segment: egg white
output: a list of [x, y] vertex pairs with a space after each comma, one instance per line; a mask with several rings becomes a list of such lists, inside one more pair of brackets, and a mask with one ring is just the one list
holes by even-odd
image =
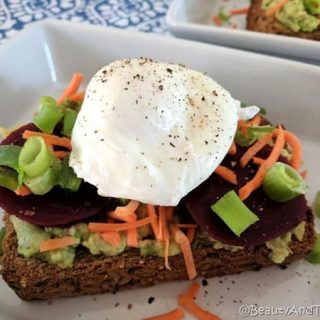
[[146, 59], [130, 59], [117, 61], [99, 70], [90, 81], [82, 107], [73, 130], [70, 163], [77, 175], [89, 183], [97, 187], [99, 194], [103, 196], [132, 199], [156, 205], [175, 206], [188, 193], [209, 177], [226, 155], [232, 143], [237, 126], [238, 116], [237, 103], [227, 91], [206, 75], [181, 65], [161, 63]]

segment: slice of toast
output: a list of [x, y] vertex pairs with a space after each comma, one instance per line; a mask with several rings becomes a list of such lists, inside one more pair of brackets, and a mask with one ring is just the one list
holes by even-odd
[[247, 16], [247, 29], [249, 30], [267, 33], [277, 34], [307, 39], [320, 41], [320, 28], [313, 32], [295, 32], [286, 27], [286, 26], [277, 20], [274, 16], [268, 17], [266, 16], [265, 11], [262, 7], [263, 0], [252, 0], [251, 3], [250, 9]]
[[[155, 285], [160, 282], [188, 279], [182, 254], [170, 258], [171, 271], [164, 268], [164, 258], [150, 256], [146, 257], [140, 256], [138, 250], [131, 249], [116, 257], [95, 256], [90, 254], [86, 249], [77, 250], [77, 256], [72, 269], [63, 269], [35, 258], [25, 258], [17, 254], [17, 241], [14, 229], [8, 215], [4, 215], [7, 233], [3, 244], [4, 254], [0, 261], [2, 267], [0, 271], [4, 279], [22, 300], [33, 300], [38, 299], [43, 300], [57, 298], [109, 292], [114, 292], [118, 290]], [[233, 252], [222, 249], [213, 249], [212, 244], [193, 250], [198, 275], [207, 278], [238, 273], [248, 270], [257, 270], [274, 264], [270, 258], [270, 250], [264, 245], [251, 249], [243, 249]], [[306, 227], [303, 242], [293, 239], [290, 245], [292, 254], [284, 261], [284, 265], [303, 257], [310, 251], [315, 240], [313, 215], [310, 210], [307, 215]]]

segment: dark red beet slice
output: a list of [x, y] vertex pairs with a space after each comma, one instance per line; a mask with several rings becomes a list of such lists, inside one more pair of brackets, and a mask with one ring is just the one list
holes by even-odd
[[[97, 194], [96, 188], [84, 182], [77, 193], [66, 192], [62, 189], [56, 188], [47, 194], [42, 196], [31, 195], [23, 197], [17, 195], [13, 192], [7, 189], [0, 187], [0, 207], [5, 211], [33, 224], [43, 226], [54, 226], [68, 224], [77, 222], [93, 216], [104, 210], [109, 210], [114, 208], [114, 201], [112, 198], [102, 197]], [[22, 133], [26, 130], [40, 131], [34, 125], [30, 123], [18, 129], [10, 134], [7, 138], [3, 140], [1, 144], [10, 144], [23, 145]]]
[[[236, 191], [250, 179], [254, 176], [258, 167], [252, 164], [243, 169], [239, 168], [238, 161], [246, 149], [238, 148], [238, 153], [234, 156], [227, 155], [222, 164], [232, 169], [237, 173], [239, 186], [236, 188], [215, 174], [213, 174], [207, 180], [185, 197], [183, 201], [186, 205], [188, 210], [194, 219], [199, 225], [209, 236], [226, 244], [250, 247], [253, 247], [262, 244], [271, 239], [279, 236], [294, 228], [302, 221], [306, 219], [307, 203], [304, 196], [300, 196], [286, 203], [277, 203], [273, 201], [266, 196], [261, 188], [252, 193], [252, 195], [244, 202], [255, 214], [259, 216], [260, 220], [242, 233], [241, 237], [237, 237], [209, 207], [230, 190], [235, 189]], [[265, 158], [270, 152], [270, 148], [267, 147], [258, 155]], [[236, 167], [232, 167], [231, 162], [237, 161]], [[278, 161], [287, 162], [286, 159], [281, 157]]]

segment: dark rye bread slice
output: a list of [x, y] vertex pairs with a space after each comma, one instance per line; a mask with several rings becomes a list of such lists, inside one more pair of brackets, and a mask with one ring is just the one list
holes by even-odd
[[[7, 231], [3, 246], [4, 254], [0, 261], [2, 268], [0, 272], [7, 283], [22, 300], [42, 300], [65, 297], [112, 292], [125, 289], [150, 286], [161, 282], [188, 279], [182, 255], [169, 258], [172, 271], [165, 270], [163, 258], [149, 256], [145, 257], [140, 256], [138, 250], [130, 250], [116, 257], [93, 256], [86, 250], [79, 250], [73, 268], [69, 269], [63, 269], [34, 258], [24, 258], [17, 254], [17, 241], [14, 229], [7, 214], [5, 220]], [[193, 249], [194, 257], [198, 275], [207, 278], [238, 273], [248, 270], [256, 270], [275, 264], [269, 259], [270, 251], [263, 245], [250, 249], [245, 249], [232, 252], [221, 249], [217, 250], [210, 246]], [[292, 254], [285, 260], [284, 264], [288, 264], [305, 256], [311, 249], [315, 239], [313, 216], [312, 212], [308, 210], [304, 238], [301, 242], [295, 239], [290, 244]]]
[[262, 9], [263, 0], [252, 0], [251, 3], [250, 9], [247, 16], [247, 29], [249, 30], [267, 33], [277, 34], [307, 39], [320, 41], [320, 28], [313, 32], [294, 32], [277, 20], [274, 16], [268, 17], [265, 14], [265, 10]]

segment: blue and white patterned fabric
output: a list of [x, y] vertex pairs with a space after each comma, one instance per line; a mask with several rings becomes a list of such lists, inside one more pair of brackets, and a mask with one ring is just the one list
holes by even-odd
[[133, 29], [145, 32], [153, 32], [162, 34], [167, 32], [164, 18], [171, 0], [107, 0], [103, 1], [95, 0], [63, 0], [59, 1], [55, 0], [0, 0], [0, 44], [24, 28], [27, 24], [46, 19], [59, 19], [82, 23], [87, 23], [108, 26], [125, 29]]

